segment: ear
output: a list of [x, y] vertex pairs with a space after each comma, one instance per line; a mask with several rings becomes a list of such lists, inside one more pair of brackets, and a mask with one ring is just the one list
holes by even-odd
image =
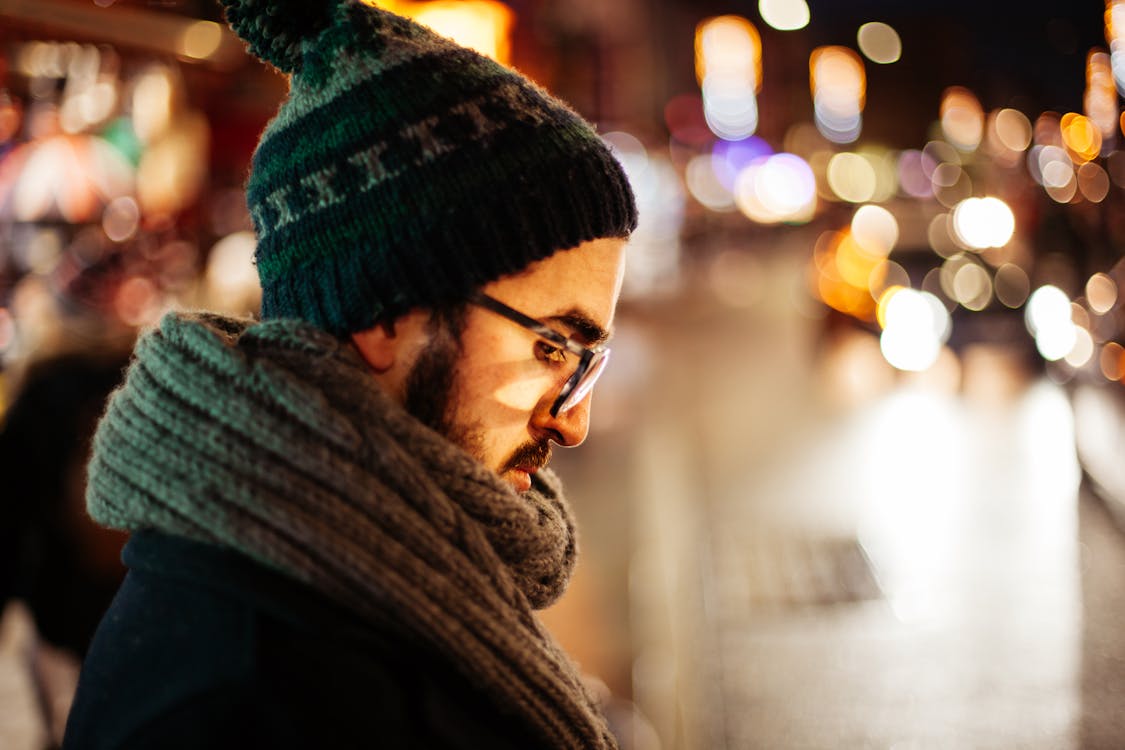
[[420, 348], [428, 338], [427, 327], [430, 316], [429, 312], [424, 310], [413, 310], [396, 319], [379, 323], [368, 329], [352, 333], [351, 340], [364, 359], [378, 375], [386, 374], [398, 365], [409, 365]]
[[401, 339], [395, 335], [395, 321], [390, 321], [377, 324], [368, 329], [352, 333], [351, 340], [364, 359], [376, 372], [381, 374], [387, 372], [393, 365], [396, 359]]

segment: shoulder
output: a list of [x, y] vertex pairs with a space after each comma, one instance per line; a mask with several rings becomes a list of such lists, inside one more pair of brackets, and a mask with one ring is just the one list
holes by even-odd
[[297, 747], [368, 744], [377, 736], [385, 747], [476, 748], [534, 747], [519, 722], [479, 693], [440, 656], [416, 644], [408, 633], [370, 626], [309, 588], [231, 552], [159, 535], [140, 535], [125, 556], [132, 569], [97, 633], [86, 660], [67, 730], [66, 748], [125, 747]]

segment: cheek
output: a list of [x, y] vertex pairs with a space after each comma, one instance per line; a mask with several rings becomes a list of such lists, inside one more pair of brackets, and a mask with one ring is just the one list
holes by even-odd
[[534, 358], [533, 342], [520, 335], [499, 335], [490, 331], [486, 333], [478, 329], [467, 333], [464, 342], [464, 351], [486, 353], [482, 355], [461, 357], [459, 379], [464, 400], [463, 409], [477, 411], [483, 427], [489, 428], [522, 421], [526, 422], [545, 394], [557, 385], [550, 372], [545, 372], [543, 364]]
[[537, 406], [550, 383], [547, 379], [540, 377], [526, 377], [522, 379], [515, 379], [500, 385], [494, 390], [493, 397], [498, 405], [508, 410], [529, 415]]
[[473, 385], [459, 390], [460, 398], [455, 409], [454, 422], [469, 429], [475, 437], [476, 443], [471, 451], [477, 459], [492, 470], [499, 472], [515, 450], [529, 442], [531, 414], [536, 402], [533, 392], [527, 381], [502, 384], [489, 383], [479, 380]]

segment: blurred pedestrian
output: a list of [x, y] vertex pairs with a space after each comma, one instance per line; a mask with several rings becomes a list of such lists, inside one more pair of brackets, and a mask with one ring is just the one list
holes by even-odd
[[0, 506], [5, 523], [0, 524], [0, 610], [9, 600], [20, 599], [28, 606], [40, 637], [81, 659], [125, 572], [119, 558], [124, 535], [95, 525], [85, 512], [84, 491], [85, 466], [94, 429], [109, 394], [122, 378], [127, 356], [108, 351], [87, 351], [55, 355], [32, 363], [21, 379], [17, 392], [0, 425], [0, 475], [4, 483]]
[[96, 521], [134, 532], [123, 554], [129, 572], [88, 653], [64, 742], [67, 747], [238, 747], [611, 748], [616, 744], [596, 701], [532, 612], [561, 596], [575, 561], [574, 524], [557, 479], [547, 468], [552, 445], [577, 446], [588, 432], [591, 387], [604, 366], [623, 270], [625, 240], [637, 224], [634, 200], [623, 171], [588, 122], [524, 78], [409, 21], [356, 0], [224, 0], [228, 20], [254, 53], [291, 75], [291, 91], [257, 146], [247, 190], [258, 239], [256, 261], [263, 294], [261, 323], [203, 313], [170, 315], [137, 343], [132, 366], [99, 425], [88, 470], [87, 504]]
[[0, 748], [31, 748], [58, 747], [76, 683], [79, 663], [125, 572], [119, 556], [125, 540], [123, 533], [98, 526], [86, 515], [83, 487], [90, 440], [108, 395], [121, 379], [127, 353], [89, 348], [47, 356], [31, 363], [20, 377], [15, 396], [0, 422], [0, 477], [5, 488], [0, 497], [0, 605], [0, 706]]

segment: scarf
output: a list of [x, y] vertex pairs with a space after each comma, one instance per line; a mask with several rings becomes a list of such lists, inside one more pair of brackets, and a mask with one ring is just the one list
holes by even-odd
[[549, 605], [562, 594], [575, 561], [574, 523], [555, 476], [547, 470], [537, 472], [531, 492], [520, 494], [489, 469], [408, 414], [375, 383], [366, 364], [348, 344], [305, 323], [290, 320], [240, 321], [207, 314], [170, 314], [139, 340], [124, 383], [112, 396], [96, 433], [88, 473], [87, 505], [91, 517], [107, 526], [128, 530], [150, 528], [233, 549], [316, 588], [371, 623], [407, 632], [449, 658], [468, 679], [527, 720], [552, 748], [613, 748], [617, 745], [573, 665], [531, 611]]

